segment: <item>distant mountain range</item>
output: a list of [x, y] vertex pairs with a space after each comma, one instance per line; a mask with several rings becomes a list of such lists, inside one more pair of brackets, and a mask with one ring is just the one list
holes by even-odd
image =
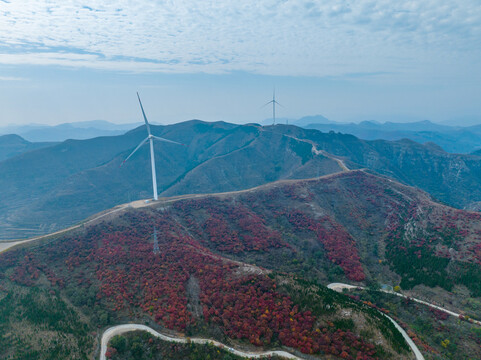
[[[152, 126], [153, 134], [188, 144], [184, 147], [166, 143], [155, 144], [159, 192], [162, 196], [229, 191], [249, 188], [282, 179], [304, 179], [339, 172], [346, 166], [350, 169], [366, 168], [424, 190], [445, 203], [461, 208], [478, 209], [481, 202], [481, 155], [468, 155], [450, 154], [433, 144], [422, 145], [409, 140], [389, 141], [384, 140], [366, 141], [353, 136], [283, 125], [269, 126], [231, 124], [223, 122], [209, 123], [195, 120], [167, 126]], [[94, 213], [132, 200], [150, 198], [152, 193], [149, 152], [146, 146], [137, 153], [120, 169], [120, 164], [147, 134], [143, 126], [118, 136], [101, 137], [85, 140], [72, 140], [24, 153], [0, 162], [0, 239], [22, 237], [49, 232], [77, 222]]]
[[[316, 129], [325, 132], [334, 131], [354, 135], [362, 139], [369, 140], [375, 140], [379, 139], [388, 140], [394, 140], [409, 139], [423, 144], [431, 142], [436, 144], [448, 152], [455, 153], [470, 153], [481, 148], [481, 125], [477, 125], [466, 127], [441, 125], [426, 120], [417, 122], [405, 123], [398, 123], [390, 122], [380, 123], [372, 121], [364, 121], [360, 123], [340, 123], [332, 122], [324, 118], [324, 120], [316, 117], [306, 117], [293, 124], [310, 129]], [[311, 118], [313, 122], [309, 122]]]
[[[306, 116], [298, 119], [279, 118], [275, 120], [277, 124], [289, 124], [299, 126], [308, 129], [316, 129], [325, 132], [335, 131], [345, 134], [351, 134], [365, 140], [394, 140], [409, 139], [423, 144], [428, 143], [433, 143], [439, 146], [444, 150], [451, 153], [470, 153], [475, 151], [481, 149], [481, 125], [471, 125], [467, 126], [449, 125], [446, 123], [434, 123], [428, 120], [411, 122], [386, 122], [382, 123], [374, 121], [363, 121], [359, 123], [344, 123], [332, 121], [321, 115], [315, 115], [311, 116]], [[268, 125], [272, 125], [272, 119], [265, 119], [261, 124]], [[471, 119], [470, 123], [475, 123], [474, 119]], [[465, 121], [459, 124], [466, 123]]]
[[[451, 153], [470, 153], [481, 149], [481, 125], [464, 126], [451, 126], [431, 122], [427, 120], [407, 123], [393, 122], [380, 123], [373, 121], [365, 121], [358, 123], [341, 123], [332, 121], [322, 115], [304, 116], [300, 119], [276, 118], [276, 124], [300, 126], [309, 129], [315, 129], [325, 132], [335, 131], [345, 134], [351, 134], [365, 140], [394, 140], [409, 139], [423, 144], [428, 143], [433, 143], [439, 146], [444, 150]], [[0, 128], [0, 134], [14, 134], [19, 135], [29, 142], [60, 142], [69, 139], [83, 140], [101, 136], [111, 136], [120, 135], [141, 125], [143, 123], [116, 124], [101, 120], [68, 123], [52, 126], [36, 124], [17, 126], [9, 126]], [[10, 153], [11, 155], [0, 154], [0, 160], [16, 155], [19, 151]], [[272, 119], [266, 119], [260, 123], [267, 126], [272, 125]], [[40, 148], [44, 145], [34, 145]]]
[[28, 141], [35, 142], [57, 142], [69, 139], [75, 139], [79, 140], [92, 138], [100, 136], [110, 136], [119, 135], [140, 125], [142, 123], [120, 124], [116, 124], [101, 120], [95, 120], [82, 122], [66, 123], [53, 126], [47, 125], [36, 124], [16, 126], [8, 126], [0, 128], [0, 135], [5, 134], [16, 134], [21, 136]]

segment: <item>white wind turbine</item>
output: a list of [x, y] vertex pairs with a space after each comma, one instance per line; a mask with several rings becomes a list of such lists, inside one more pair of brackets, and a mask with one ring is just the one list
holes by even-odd
[[153, 199], [158, 200], [157, 186], [156, 175], [155, 162], [153, 141], [154, 139], [162, 141], [176, 144], [181, 145], [185, 145], [180, 143], [160, 137], [151, 134], [150, 126], [146, 117], [138, 92], [137, 91], [137, 95], [141, 109], [142, 113], [146, 126], [148, 134], [148, 137], [143, 140], [134, 150], [123, 162], [121, 166], [143, 145], [149, 140], [150, 146], [150, 152], [152, 173], [153, 193]]
[[264, 107], [272, 103], [273, 109], [273, 125], [275, 125], [275, 117], [276, 113], [275, 110], [275, 106], [278, 105], [282, 107], [282, 105], [276, 101], [275, 96], [275, 88], [273, 91], [273, 98], [272, 100], [268, 102], [264, 105], [261, 107]]

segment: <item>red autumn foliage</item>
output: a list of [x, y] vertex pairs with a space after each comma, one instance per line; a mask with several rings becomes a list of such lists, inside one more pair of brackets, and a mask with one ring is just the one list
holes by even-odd
[[[13, 277], [14, 281], [23, 281], [26, 286], [37, 270], [50, 276], [52, 286], [62, 286], [63, 281], [73, 281], [83, 287], [93, 282], [98, 285], [97, 304], [108, 307], [122, 316], [149, 316], [158, 323], [168, 328], [182, 331], [199, 320], [218, 326], [230, 338], [244, 339], [255, 345], [268, 345], [274, 337], [284, 345], [295, 348], [305, 353], [348, 354], [348, 358], [373, 359], [376, 352], [374, 346], [366, 343], [350, 331], [336, 330], [333, 326], [322, 332], [318, 327], [318, 319], [307, 309], [301, 310], [288, 296], [277, 291], [275, 281], [260, 273], [252, 274], [236, 263], [225, 259], [213, 253], [186, 232], [168, 211], [161, 214], [140, 212], [124, 215], [119, 223], [124, 225], [101, 224], [88, 229], [85, 234], [65, 238], [40, 250], [42, 258], [48, 257], [51, 268], [42, 267], [31, 252], [18, 262]], [[259, 251], [263, 247], [282, 243], [280, 237], [266, 227], [260, 217], [242, 208], [238, 211], [222, 215], [226, 221], [235, 222], [247, 235], [239, 238], [246, 251]], [[194, 277], [200, 286], [199, 302], [203, 310], [203, 319], [195, 318], [188, 308], [187, 284]], [[151, 237], [154, 225], [157, 229], [160, 254], [154, 254]], [[261, 236], [267, 236], [265, 244], [255, 239]], [[63, 274], [66, 278], [54, 277], [57, 272]], [[240, 213], [245, 221], [237, 220]], [[209, 217], [215, 212], [209, 210]]]
[[363, 281], [365, 277], [360, 260], [354, 239], [349, 234], [341, 225], [334, 222], [333, 220], [326, 216], [316, 220], [312, 219], [302, 212], [297, 209], [287, 214], [290, 223], [298, 230], [308, 230], [312, 231], [316, 234], [318, 239], [323, 245], [327, 253], [328, 258], [334, 263], [338, 265], [342, 268], [349, 279], [356, 281]]

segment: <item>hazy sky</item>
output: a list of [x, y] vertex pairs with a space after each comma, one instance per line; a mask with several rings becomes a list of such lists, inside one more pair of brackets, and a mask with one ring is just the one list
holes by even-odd
[[333, 120], [342, 121], [373, 119], [378, 121], [427, 119], [439, 121], [461, 118], [481, 119], [481, 2], [477, 0], [414, 0], [408, 1], [334, 0], [312, 1], [299, 0], [147, 1], [116, 0], [113, 6], [104, 1], [0, 0], [0, 125], [37, 122], [53, 124], [64, 122], [102, 119], [114, 122], [141, 121], [135, 92], [140, 91], [149, 119], [162, 124], [195, 118], [236, 122], [257, 122], [270, 116], [270, 107], [259, 108], [272, 97], [274, 85], [278, 100], [285, 106], [278, 109], [278, 116], [296, 118], [306, 115], [321, 114]]

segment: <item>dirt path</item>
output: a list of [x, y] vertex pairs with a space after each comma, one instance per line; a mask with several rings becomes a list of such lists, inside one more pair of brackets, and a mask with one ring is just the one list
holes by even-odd
[[[242, 190], [218, 193], [196, 194], [189, 194], [170, 197], [165, 198], [161, 198], [157, 201], [145, 200], [139, 200], [117, 206], [111, 210], [97, 214], [93, 218], [79, 224], [48, 234], [22, 240], [0, 241], [0, 253], [14, 246], [47, 238], [52, 236], [59, 235], [92, 223], [117, 212], [131, 208], [141, 208], [155, 205], [170, 204], [180, 200], [199, 199], [211, 196], [227, 196], [251, 192], [267, 187], [272, 187], [299, 182], [317, 181], [321, 179], [326, 179], [338, 176], [344, 173], [345, 171], [329, 174], [320, 177], [304, 179], [287, 179], [281, 180], [251, 188]], [[361, 169], [359, 170], [346, 170], [351, 172], [364, 171]], [[343, 161], [341, 160], [337, 159], [337, 161]]]
[[345, 172], [351, 171], [345, 164], [344, 160], [337, 158], [323, 150], [317, 150], [314, 145], [313, 147], [313, 151], [317, 154], [323, 155], [324, 156], [332, 160], [337, 162], [340, 168]]
[[387, 315], [383, 313], [381, 313], [382, 315], [386, 317], [393, 323], [396, 328], [401, 334], [411, 348], [417, 360], [425, 360], [424, 356], [422, 354], [418, 348], [412, 340], [405, 331], [397, 322]]
[[[431, 303], [401, 294], [393, 291], [380, 289], [379, 291], [397, 296], [404, 298], [409, 299], [413, 301], [427, 306], [444, 312], [452, 316], [459, 318], [462, 314], [457, 313]], [[341, 283], [332, 283], [326, 286], [333, 290], [340, 292], [344, 289], [352, 290], [356, 288], [365, 289], [365, 287]], [[411, 339], [406, 335], [404, 336], [405, 333], [403, 329], [399, 329], [403, 335], [403, 336], [408, 342], [413, 350], [414, 352], [414, 349], [411, 343], [415, 346]], [[481, 326], [481, 321], [472, 319], [468, 319], [469, 322]], [[394, 323], [396, 327], [400, 327], [395, 321], [385, 314], [382, 314], [387, 317]], [[421, 358], [417, 357], [417, 359], [423, 359], [421, 356]], [[409, 342], [406, 337], [407, 336], [409, 338]]]
[[[144, 206], [151, 205], [149, 204], [145, 204], [145, 201], [141, 200], [121, 205], [109, 211], [105, 212], [99, 214], [93, 218], [82, 223], [48, 234], [35, 237], [29, 239], [8, 241], [0, 242], [0, 253], [4, 251], [17, 245], [32, 242], [38, 240], [45, 239], [49, 237], [59, 235], [81, 227], [92, 223], [102, 218], [112, 214], [126, 209], [130, 207], [137, 208]], [[144, 205], [141, 204], [144, 203]]]
[[[409, 299], [415, 302], [423, 304], [430, 307], [444, 312], [452, 316], [457, 317], [463, 316], [463, 314], [457, 313], [431, 303], [411, 297], [392, 291], [382, 289], [377, 291], [379, 291], [390, 294]], [[359, 286], [355, 286], [347, 284], [341, 283], [330, 283], [327, 287], [333, 290], [340, 292], [344, 289], [348, 289], [348, 290], [357, 288], [364, 289], [366, 287]], [[481, 321], [470, 319], [469, 322], [481, 326]]]
[[301, 139], [290, 135], [285, 135], [284, 133], [284, 136], [294, 139], [298, 141], [310, 144], [312, 147], [312, 152], [317, 155], [321, 155], [330, 159], [336, 162], [343, 172], [347, 172], [352, 171], [345, 164], [344, 160], [340, 159], [337, 157], [323, 150], [318, 150], [314, 142], [310, 140], [305, 139]]
[[197, 344], [205, 344], [209, 343], [238, 356], [252, 358], [266, 358], [275, 355], [285, 358], [301, 360], [303, 359], [287, 352], [283, 351], [250, 352], [240, 351], [214, 340], [199, 338], [195, 338], [175, 337], [171, 335], [166, 335], [158, 332], [148, 326], [136, 324], [124, 324], [109, 328], [103, 333], [101, 341], [101, 349], [100, 360], [106, 360], [105, 354], [107, 350], [107, 346], [111, 338], [124, 333], [138, 330], [145, 331], [165, 341], [179, 343], [187, 343], [189, 342]]
[[[425, 360], [422, 354], [418, 348], [402, 327], [394, 320], [391, 317], [381, 312], [380, 313], [389, 319], [393, 323], [397, 330], [401, 333], [403, 337], [411, 348], [416, 357], [417, 360]], [[342, 292], [343, 289], [347, 289], [349, 290], [359, 288], [364, 289], [364, 287], [351, 285], [342, 283], [330, 283], [327, 287], [338, 292]]]

